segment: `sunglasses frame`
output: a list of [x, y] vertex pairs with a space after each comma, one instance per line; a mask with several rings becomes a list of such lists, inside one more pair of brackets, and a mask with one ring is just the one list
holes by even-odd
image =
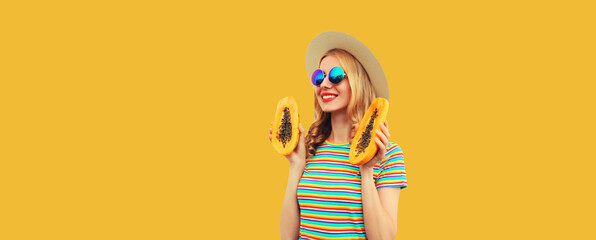
[[[326, 77], [329, 81], [335, 85], [336, 85], [342, 82], [344, 80], [343, 79], [347, 78], [347, 74], [344, 69], [338, 66], [337, 66], [335, 67], [334, 67], [329, 71], [330, 73], [334, 71], [334, 69], [340, 69], [342, 72], [343, 77], [341, 79], [337, 80], [328, 78], [328, 74], [324, 72], [324, 71], [320, 69], [316, 69], [311, 76], [311, 83], [315, 86], [320, 86]], [[323, 77], [320, 82], [315, 80], [314, 78], [316, 73], [319, 72], [319, 71], [323, 73]], [[337, 75], [340, 76], [342, 75]]]

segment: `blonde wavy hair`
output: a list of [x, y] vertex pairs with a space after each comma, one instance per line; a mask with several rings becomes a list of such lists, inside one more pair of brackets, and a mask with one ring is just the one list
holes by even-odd
[[[367, 73], [362, 65], [353, 55], [342, 49], [335, 48], [327, 51], [319, 61], [319, 65], [324, 58], [328, 56], [334, 56], [338, 59], [341, 66], [345, 71], [348, 77], [349, 83], [351, 90], [351, 97], [347, 109], [347, 116], [352, 122], [352, 127], [362, 119], [368, 107], [376, 97], [372, 84]], [[315, 107], [314, 120], [305, 138], [306, 154], [306, 160], [315, 154], [316, 148], [324, 142], [330, 135], [332, 129], [331, 122], [331, 113], [327, 112], [323, 112], [321, 107], [318, 102], [316, 94], [314, 103]]]

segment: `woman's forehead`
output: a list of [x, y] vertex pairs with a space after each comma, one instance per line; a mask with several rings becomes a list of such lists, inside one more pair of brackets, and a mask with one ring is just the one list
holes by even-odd
[[326, 72], [334, 67], [339, 66], [341, 67], [341, 65], [338, 59], [333, 55], [329, 55], [325, 57], [321, 60], [319, 67], [319, 68]]

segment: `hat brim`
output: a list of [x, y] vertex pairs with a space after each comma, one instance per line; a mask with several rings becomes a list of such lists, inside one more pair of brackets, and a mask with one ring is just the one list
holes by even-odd
[[324, 53], [333, 48], [337, 48], [345, 50], [354, 56], [362, 65], [368, 74], [377, 97], [382, 97], [389, 100], [389, 91], [387, 79], [381, 66], [377, 59], [369, 48], [356, 38], [348, 34], [337, 31], [326, 31], [314, 37], [308, 46], [306, 54], [306, 66], [308, 78], [310, 79], [310, 75], [319, 67], [319, 62]]

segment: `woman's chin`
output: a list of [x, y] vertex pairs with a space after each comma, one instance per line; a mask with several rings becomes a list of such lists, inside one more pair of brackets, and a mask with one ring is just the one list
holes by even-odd
[[325, 112], [331, 113], [336, 112], [342, 110], [347, 110], [348, 104], [347, 102], [341, 101], [344, 99], [334, 99], [334, 100], [326, 102], [319, 100], [319, 107], [320, 105], [322, 111]]
[[341, 108], [334, 106], [326, 106], [321, 108], [323, 112], [331, 113], [336, 112], [340, 111], [338, 110], [342, 110]]

